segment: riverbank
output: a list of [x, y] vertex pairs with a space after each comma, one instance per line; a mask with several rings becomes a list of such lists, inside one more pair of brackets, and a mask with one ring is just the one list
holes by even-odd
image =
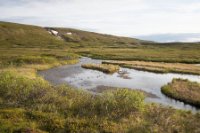
[[190, 80], [178, 79], [173, 79], [172, 82], [162, 87], [161, 90], [164, 94], [170, 97], [184, 102], [187, 103], [191, 104], [195, 106], [200, 107], [200, 83], [194, 82], [188, 81]]
[[43, 78], [56, 85], [65, 84], [69, 85], [75, 88], [82, 88], [87, 89], [89, 90], [98, 88], [100, 86], [107, 86], [117, 88], [125, 88], [141, 90], [141, 91], [155, 95], [156, 97], [152, 98], [146, 97], [144, 101], [152, 103], [151, 102], [164, 105], [167, 106], [171, 106], [174, 108], [178, 109], [189, 110], [193, 112], [197, 112], [199, 110], [198, 109], [194, 107], [172, 99], [167, 97], [163, 94], [161, 93], [160, 88], [164, 85], [172, 81], [173, 78], [180, 78], [189, 79], [193, 81], [199, 81], [200, 77], [195, 75], [173, 74], [172, 73], [168, 74], [161, 74], [149, 72], [142, 71], [138, 71], [133, 69], [123, 68], [123, 67], [117, 72], [113, 74], [108, 74], [93, 70], [89, 69], [85, 69], [80, 66], [83, 64], [101, 64], [102, 60], [98, 60], [85, 57], [83, 57], [78, 64], [71, 65], [67, 65], [60, 67], [47, 70], [43, 71], [40, 71], [38, 74], [43, 77]]
[[30, 131], [38, 133], [47, 132], [97, 132], [111, 132], [115, 133], [120, 132], [131, 132], [135, 131], [140, 132], [145, 132], [149, 131], [154, 132], [180, 132], [189, 131], [194, 132], [199, 130], [200, 122], [199, 114], [193, 114], [189, 112], [151, 104], [144, 104], [144, 95], [140, 92], [127, 89], [121, 89], [109, 90], [97, 96], [80, 89], [75, 89], [68, 86], [53, 86], [38, 76], [33, 80], [19, 74], [7, 71], [7, 72], [0, 72], [0, 85], [1, 91], [0, 95], [1, 99], [0, 120], [0, 131], [3, 132], [9, 131], [10, 132], [16, 131], [25, 132]]
[[130, 68], [138, 70], [153, 72], [160, 73], [176, 73], [189, 74], [200, 75], [200, 67], [194, 64], [190, 64], [176, 63], [169, 63], [157, 62], [153, 62], [135, 61], [105, 61], [101, 62], [104, 64], [108, 64], [119, 65], [123, 67]]

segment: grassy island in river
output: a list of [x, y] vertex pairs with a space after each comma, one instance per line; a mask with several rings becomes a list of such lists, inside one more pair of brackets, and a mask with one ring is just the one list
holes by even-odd
[[101, 71], [105, 73], [110, 73], [111, 74], [116, 72], [119, 71], [119, 66], [117, 65], [101, 64], [83, 64], [81, 65], [83, 68], [96, 70]]
[[162, 92], [168, 96], [173, 98], [184, 102], [187, 103], [200, 107], [200, 83], [194, 82], [188, 81], [190, 80], [178, 79], [172, 79], [174, 80], [170, 83], [166, 85], [161, 88]]

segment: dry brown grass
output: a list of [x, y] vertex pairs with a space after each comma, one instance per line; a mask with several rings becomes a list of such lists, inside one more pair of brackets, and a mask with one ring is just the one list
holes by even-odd
[[152, 72], [165, 73], [173, 72], [176, 73], [180, 73], [191, 74], [200, 75], [200, 66], [198, 66], [194, 64], [190, 64], [176, 63], [170, 63], [156, 62], [152, 62], [136, 61], [105, 61], [102, 63], [107, 64], [112, 64], [119, 65], [125, 67], [131, 68], [139, 70], [143, 70]]
[[118, 71], [119, 70], [119, 66], [118, 65], [114, 65], [100, 64], [83, 64], [82, 67], [87, 69], [91, 69], [101, 71], [105, 73], [114, 73]]
[[173, 81], [167, 85], [163, 86], [161, 90], [162, 90], [162, 92], [168, 96], [184, 102], [187, 103], [200, 107], [200, 83], [188, 81], [189, 80], [179, 79], [173, 79]]

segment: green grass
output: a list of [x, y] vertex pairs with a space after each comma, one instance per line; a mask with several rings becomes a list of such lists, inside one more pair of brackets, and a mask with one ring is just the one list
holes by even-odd
[[0, 47], [3, 48], [52, 48], [50, 49], [59, 48], [63, 48], [64, 44], [62, 40], [60, 40], [53, 36], [48, 33], [44, 28], [36, 26], [25, 25], [12, 23], [2, 22], [0, 22]]
[[71, 50], [66, 47], [66, 42], [54, 36], [53, 36], [47, 32], [45, 28], [34, 26], [26, 25], [11, 23], [4, 22], [0, 22], [0, 68], [6, 68], [11, 66], [14, 67], [18, 67], [23, 65], [32, 64], [48, 64], [54, 66], [56, 65], [54, 64], [64, 64], [69, 61], [72, 60], [77, 60], [78, 56], [70, 51]]
[[79, 54], [89, 57], [99, 59], [111, 60], [136, 61], [147, 61], [158, 62], [177, 63], [184, 63], [193, 64], [200, 63], [200, 44], [187, 44], [190, 45], [187, 49], [182, 48], [185, 46], [180, 45], [176, 46], [160, 45], [149, 45], [145, 46], [141, 45], [136, 48], [119, 48], [115, 49], [111, 48], [83, 48], [75, 49], [74, 51]]
[[[17, 55], [25, 54], [25, 55], [29, 53], [25, 50], [31, 51], [32, 55], [44, 54], [48, 54], [53, 53], [54, 50], [61, 53], [66, 52], [65, 54], [69, 53], [76, 53], [85, 56], [101, 59], [124, 60], [154, 61], [155, 62], [168, 62], [177, 63], [175, 62], [184, 63], [200, 63], [200, 43], [158, 43], [146, 41], [142, 41], [137, 39], [107, 35], [90, 32], [66, 28], [45, 28], [34, 26], [24, 25], [4, 22], [0, 22], [0, 52], [5, 53], [9, 53], [3, 56], [10, 56], [13, 54]], [[47, 32], [47, 29], [53, 29], [58, 31], [62, 39], [52, 35]], [[67, 35], [68, 31], [72, 33], [72, 35]], [[9, 51], [14, 51], [14, 53], [10, 53]]]
[[[200, 63], [200, 43], [158, 43], [146, 41], [144, 41], [136, 39], [124, 37], [120, 37], [108, 35], [99, 34], [91, 32], [82, 31], [73, 29], [61, 28], [52, 28], [58, 31], [60, 36], [67, 42], [68, 46], [71, 47], [74, 52], [80, 54], [84, 56], [101, 59], [124, 60], [130, 60], [147, 61], [162, 62], [166, 62], [177, 63], [175, 62], [184, 63]], [[72, 35], [67, 35], [68, 32], [72, 33]]]
[[[59, 32], [59, 35], [67, 42], [70, 47], [75, 48], [95, 48], [99, 47], [112, 48], [124, 47], [125, 48], [130, 47], [134, 47], [140, 44], [141, 41], [137, 39], [130, 38], [124, 37], [119, 37], [110, 35], [94, 33], [95, 32], [88, 32], [74, 29], [66, 28], [51, 28], [49, 29], [53, 29]], [[72, 35], [68, 35], [69, 32], [73, 34]]]
[[[200, 43], [158, 43], [146, 41], [144, 41], [136, 39], [124, 37], [120, 37], [108, 35], [99, 34], [91, 32], [82, 31], [73, 29], [65, 28], [51, 28], [58, 31], [60, 36], [64, 39], [68, 46], [72, 48], [73, 51], [84, 56], [101, 59], [124, 60], [130, 60], [147, 61], [162, 62], [166, 62], [177, 63], [175, 62], [184, 63], [200, 63]], [[67, 35], [68, 32], [72, 33], [72, 35]]]
[[164, 108], [158, 105], [144, 104], [144, 95], [140, 92], [127, 89], [120, 89], [104, 91], [101, 95], [94, 95], [86, 91], [72, 88], [68, 86], [53, 86], [39, 77], [37, 77], [33, 80], [15, 73], [8, 71], [0, 73], [0, 123], [0, 132], [4, 133], [11, 132], [24, 132], [28, 131], [39, 132], [48, 132], [52, 133], [57, 132], [83, 132], [87, 133], [100, 132], [156, 132], [195, 132], [199, 130], [200, 116], [199, 114], [193, 114], [188, 112], [175, 110], [170, 108]]
[[111, 74], [116, 72], [119, 71], [119, 66], [115, 65], [101, 64], [83, 64], [80, 66], [87, 69], [91, 69], [101, 71], [105, 73], [107, 73]]
[[196, 82], [192, 82], [188, 80], [180, 79], [172, 79], [174, 80], [170, 83], [162, 87], [161, 91], [168, 96], [173, 98], [184, 102], [187, 103], [200, 107], [200, 84]]

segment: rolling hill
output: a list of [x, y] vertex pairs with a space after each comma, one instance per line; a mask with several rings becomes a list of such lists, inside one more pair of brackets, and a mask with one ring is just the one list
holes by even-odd
[[140, 60], [144, 61], [167, 62], [196, 63], [200, 63], [200, 43], [159, 43], [148, 41], [141, 40], [132, 38], [101, 34], [74, 29], [68, 28], [42, 27], [27, 25], [12, 23], [4, 22], [0, 22], [0, 49], [5, 57], [7, 52], [10, 57], [11, 54], [16, 56], [21, 55], [45, 55], [48, 51], [48, 54], [65, 55], [67, 51], [81, 55], [87, 56], [95, 58], [105, 59], [124, 60]]

